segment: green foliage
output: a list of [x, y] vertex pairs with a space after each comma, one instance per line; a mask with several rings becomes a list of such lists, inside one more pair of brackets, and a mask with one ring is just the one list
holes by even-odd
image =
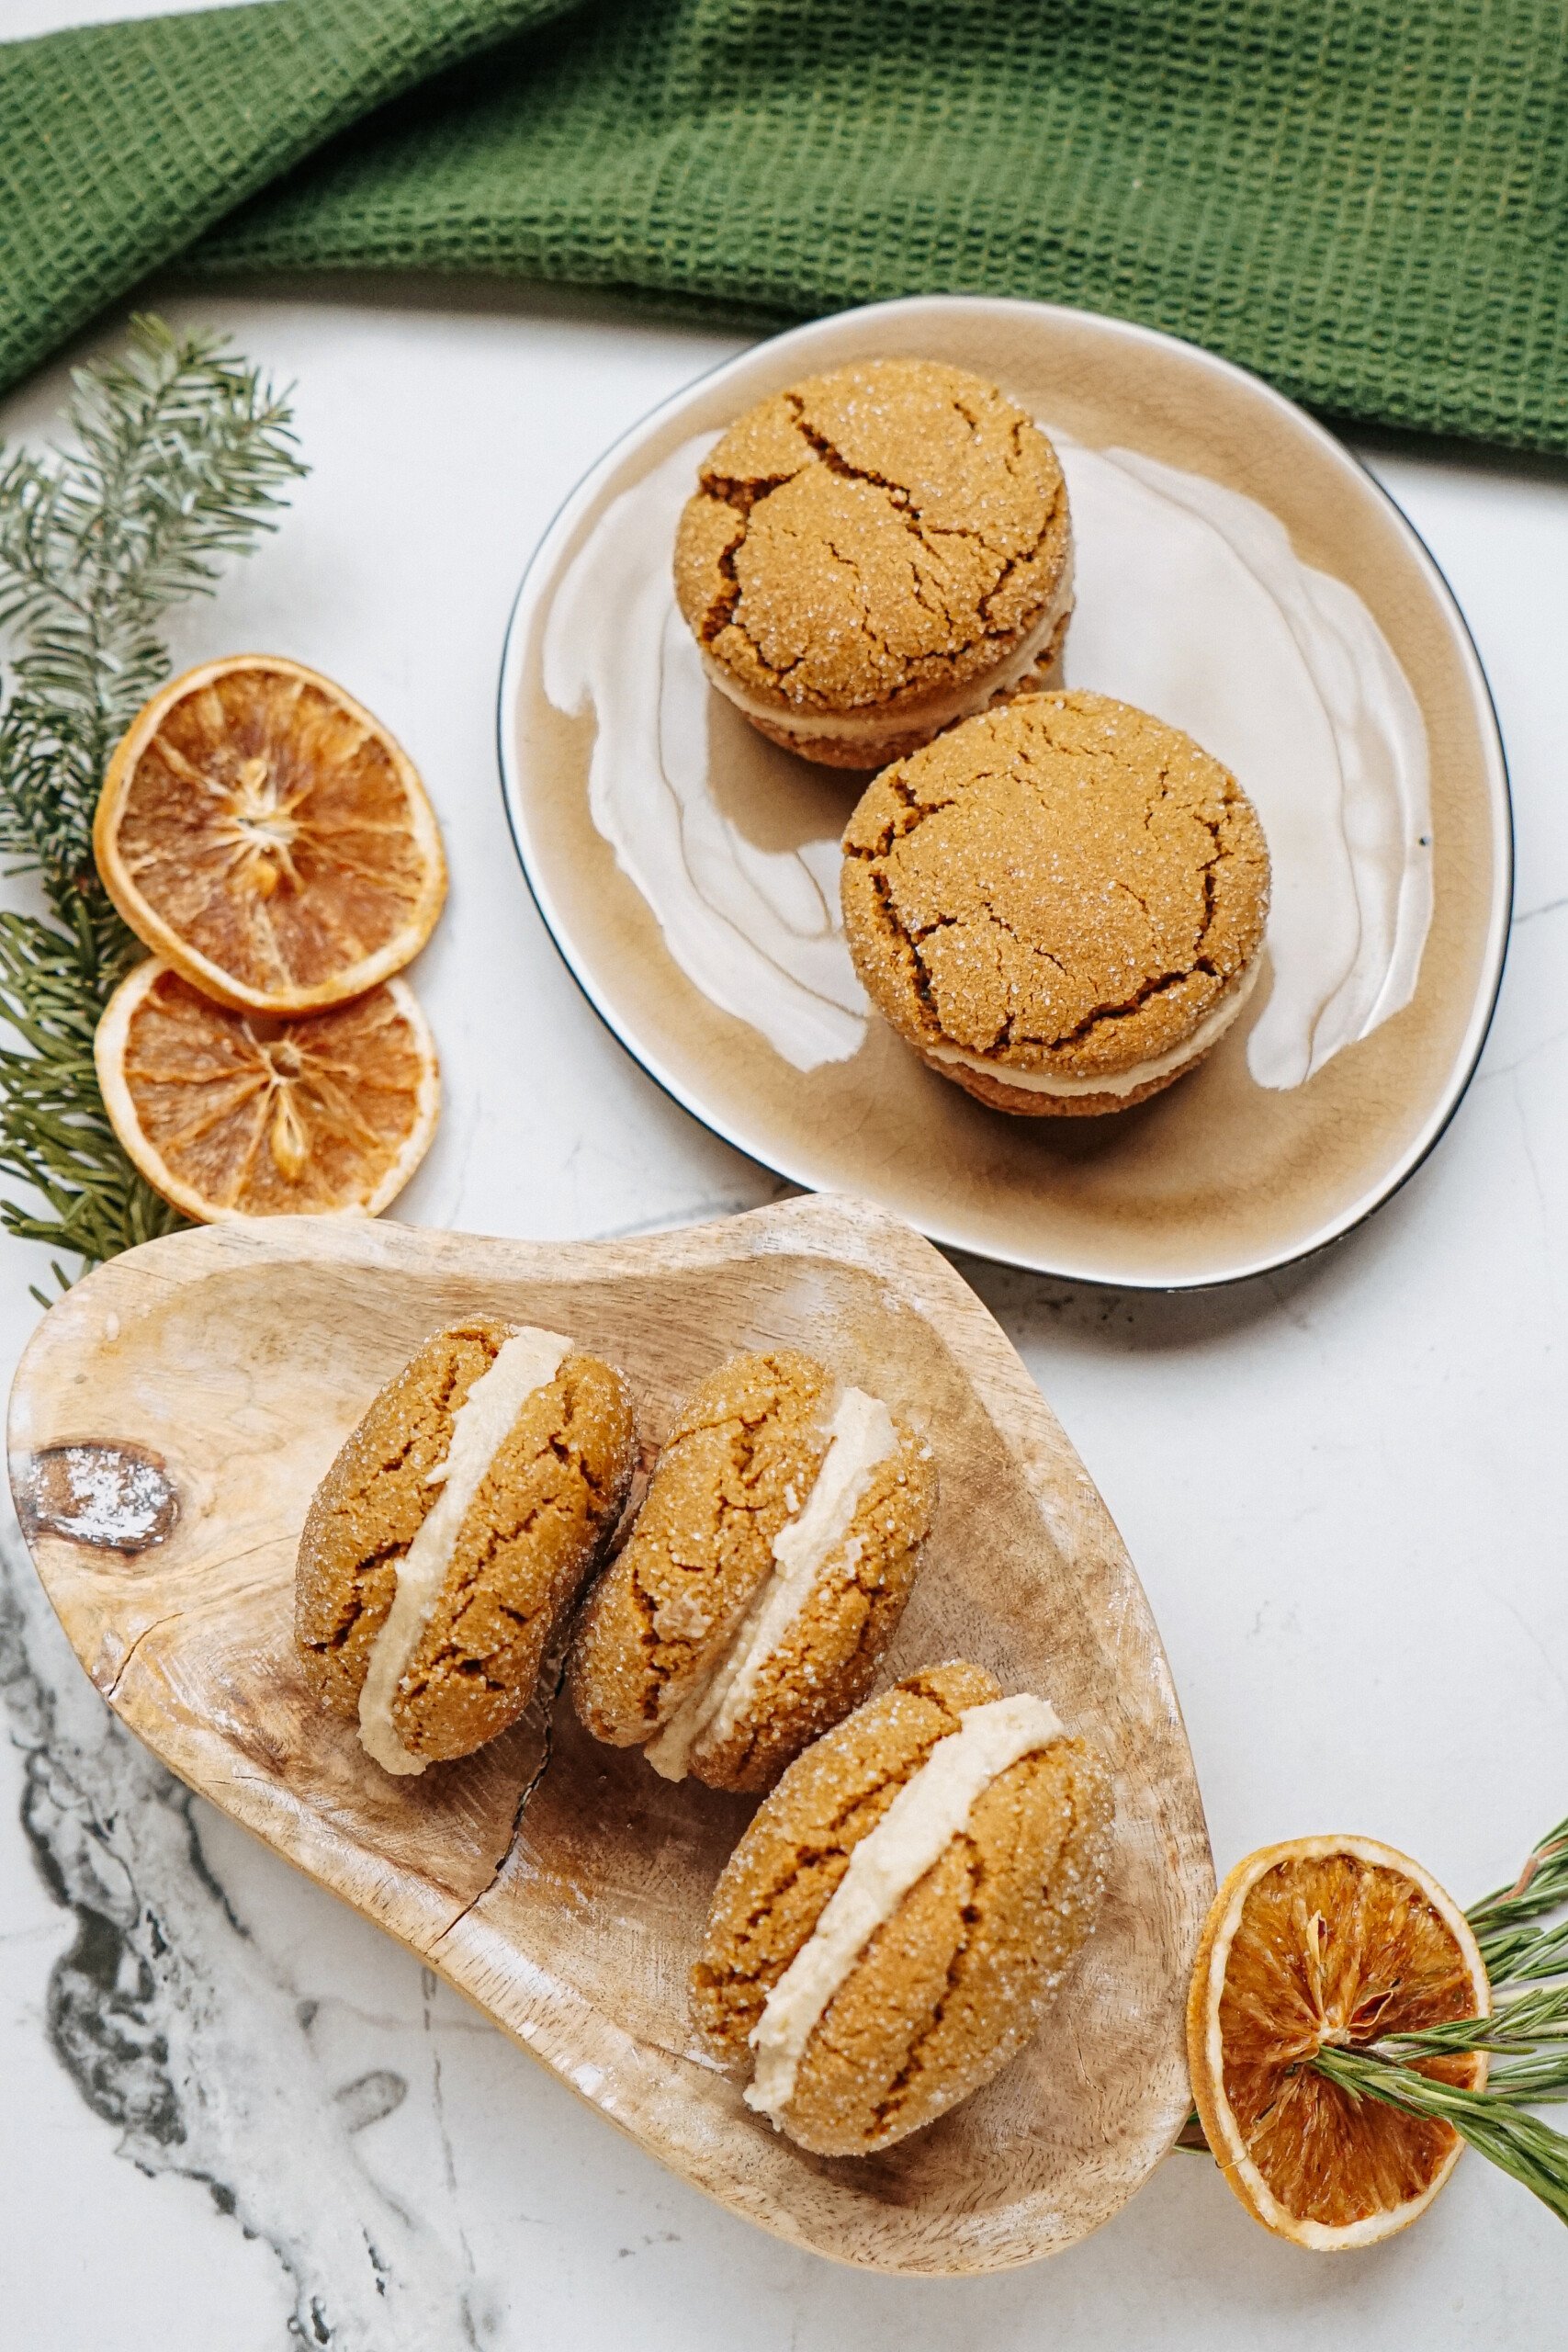
[[1313, 2062], [1319, 2071], [1354, 2097], [1369, 2095], [1404, 2112], [1446, 2121], [1485, 2158], [1531, 2191], [1562, 2222], [1568, 2222], [1568, 2139], [1491, 2088], [1480, 2092], [1460, 2088], [1359, 2049], [1325, 2047]]
[[[1491, 1979], [1495, 2002], [1492, 2017], [1458, 2019], [1417, 2032], [1391, 2034], [1365, 2047], [1325, 2047], [1313, 2061], [1318, 2070], [1355, 2097], [1372, 2096], [1408, 2113], [1445, 2120], [1481, 2154], [1530, 2190], [1568, 2223], [1568, 2138], [1524, 2110], [1532, 2105], [1568, 2099], [1568, 1922], [1547, 1917], [1568, 1904], [1568, 1820], [1540, 1839], [1515, 1883], [1483, 1899], [1468, 1914]], [[1416, 2061], [1483, 2050], [1495, 2055], [1485, 2087], [1468, 2091], [1416, 2071]]]
[[[1446, 2120], [1477, 2152], [1529, 2189], [1568, 2223], [1568, 2138], [1527, 2110], [1536, 2105], [1568, 2100], [1568, 1918], [1549, 1917], [1568, 1909], [1568, 1819], [1540, 1838], [1513, 1885], [1484, 1897], [1468, 1911], [1495, 1997], [1492, 2015], [1455, 2019], [1420, 2031], [1389, 2034], [1369, 2044], [1322, 2046], [1309, 2063], [1355, 2099], [1371, 2096], [1404, 2112]], [[1493, 2060], [1484, 2090], [1466, 2090], [1418, 2071], [1418, 2061], [1485, 2050]], [[1175, 2143], [1188, 2150], [1207, 2151], [1201, 2122], [1194, 2109]]]
[[110, 1129], [97, 1090], [91, 1046], [98, 1015], [118, 980], [142, 951], [109, 904], [92, 863], [91, 824], [105, 769], [117, 741], [170, 668], [159, 625], [170, 606], [213, 590], [227, 559], [251, 552], [301, 473], [287, 398], [212, 335], [175, 336], [160, 320], [137, 318], [124, 356], [77, 370], [66, 415], [71, 446], [0, 459], [0, 625], [15, 648], [0, 721], [0, 856], [9, 872], [36, 874], [48, 914], [0, 913], [0, 1018], [12, 1036], [0, 1049], [0, 1173], [22, 1182], [31, 1198], [0, 1200], [5, 1227], [90, 1264], [183, 1222], [134, 1171]]
[[1568, 1822], [1565, 1818], [1539, 1842], [1515, 1883], [1483, 1899], [1468, 1914], [1493, 1980], [1517, 1980], [1544, 1973], [1568, 1973], [1568, 1922], [1543, 1935], [1532, 1925], [1547, 1914], [1568, 1905]]

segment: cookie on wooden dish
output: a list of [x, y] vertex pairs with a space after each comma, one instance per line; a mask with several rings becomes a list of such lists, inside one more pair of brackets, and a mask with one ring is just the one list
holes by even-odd
[[651, 1766], [671, 1780], [691, 1774], [713, 1786], [748, 1792], [768, 1788], [793, 1756], [863, 1698], [904, 1609], [933, 1507], [936, 1480], [930, 1447], [865, 1391], [839, 1384], [819, 1361], [785, 1350], [735, 1358], [704, 1382], [675, 1420], [631, 1534], [590, 1596], [569, 1662], [569, 1686], [580, 1718], [593, 1736], [613, 1746], [641, 1746]]
[[1242, 1011], [1259, 974], [1271, 879], [1269, 852], [1257, 814], [1237, 779], [1180, 730], [1104, 695], [1067, 692], [1027, 695], [963, 724], [874, 779], [844, 832], [841, 894], [846, 936], [855, 968], [877, 1009], [932, 1069], [989, 1105], [1028, 1116], [1111, 1113], [1145, 1100], [1200, 1065]]
[[1066, 487], [1054, 447], [1026, 413], [992, 384], [949, 365], [909, 357], [857, 362], [804, 380], [767, 399], [736, 421], [705, 460], [678, 528], [674, 570], [677, 597], [712, 683], [769, 739], [820, 764], [869, 770], [904, 754], [1028, 677], [1052, 683], [1072, 608], [1072, 540]]
[[761, 1805], [720, 1877], [691, 1984], [694, 2016], [705, 2042], [727, 2065], [755, 2064], [746, 2100], [807, 2151], [835, 2156], [874, 2154], [927, 2124], [994, 2076], [1036, 2031], [1067, 1968], [1097, 1923], [1113, 1819], [1110, 1773], [1092, 1745], [1069, 1736], [1044, 1701], [1026, 1694], [1008, 1698], [982, 1668], [959, 1661], [913, 1673], [807, 1748]]
[[307, 1515], [297, 1563], [296, 1636], [309, 1686], [332, 1713], [358, 1721], [366, 1750], [390, 1773], [415, 1774], [431, 1762], [467, 1755], [510, 1725], [530, 1702], [548, 1640], [621, 1516], [636, 1458], [635, 1421], [629, 1391], [621, 1373], [553, 1332], [476, 1317], [434, 1335], [374, 1400], [319, 1486]]

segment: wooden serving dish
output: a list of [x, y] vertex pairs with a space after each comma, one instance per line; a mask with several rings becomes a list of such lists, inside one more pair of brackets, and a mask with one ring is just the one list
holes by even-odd
[[[1056, 2253], [1113, 2215], [1166, 2152], [1188, 2110], [1181, 2008], [1213, 1876], [1200, 1799], [1168, 1664], [1134, 1568], [1094, 1487], [997, 1325], [937, 1250], [880, 1210], [819, 1196], [682, 1232], [592, 1245], [522, 1244], [366, 1223], [298, 1220], [193, 1230], [142, 1247], [93, 1274], [51, 1309], [24, 1357], [10, 1404], [11, 1478], [38, 1569], [82, 1662], [121, 1718], [190, 1786], [403, 1942], [653, 2155], [749, 2219], [829, 2256], [893, 2270], [972, 2274]], [[539, 1707], [490, 1749], [411, 1781], [389, 1779], [307, 1697], [290, 1639], [294, 1551], [310, 1493], [373, 1393], [429, 1331], [477, 1309], [551, 1325], [624, 1366], [649, 1452], [694, 1380], [730, 1352], [784, 1342], [811, 1350], [926, 1430], [936, 1448], [942, 1491], [926, 1563], [885, 1675], [960, 1653], [1047, 1697], [1112, 1760], [1118, 1805], [1114, 1863], [1102, 1922], [1037, 2041], [994, 2085], [925, 2132], [871, 2160], [818, 2160], [779, 2137], [699, 2052], [686, 2020], [684, 1982], [713, 1883], [750, 1813], [750, 1802], [659, 1780], [637, 1755], [595, 1746], [561, 1703]]]

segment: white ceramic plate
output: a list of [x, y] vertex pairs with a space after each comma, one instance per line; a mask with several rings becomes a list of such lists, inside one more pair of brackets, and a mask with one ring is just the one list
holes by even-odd
[[[509, 632], [499, 698], [501, 762], [509, 818], [528, 883], [565, 958], [596, 1009], [650, 1075], [712, 1129], [787, 1177], [817, 1190], [868, 1193], [941, 1242], [1066, 1277], [1156, 1289], [1221, 1283], [1286, 1264], [1345, 1233], [1391, 1195], [1440, 1136], [1475, 1068], [1500, 979], [1511, 899], [1511, 831], [1506, 769], [1485, 679], [1448, 586], [1400, 511], [1332, 435], [1258, 379], [1200, 350], [1145, 329], [1042, 304], [924, 297], [848, 313], [778, 336], [668, 401], [611, 449], [568, 500], [527, 568]], [[985, 1108], [929, 1070], [869, 1012], [837, 923], [837, 840], [863, 780], [809, 765], [769, 745], [705, 685], [669, 584], [673, 526], [701, 452], [744, 408], [801, 377], [855, 358], [902, 354], [950, 360], [995, 380], [1038, 416], [1062, 452], [1074, 513], [1078, 600], [1066, 649], [1066, 682], [1119, 695], [1181, 725], [1235, 769], [1260, 808], [1275, 864], [1265, 982], [1203, 1069], [1146, 1104], [1107, 1119], [1017, 1119]]]

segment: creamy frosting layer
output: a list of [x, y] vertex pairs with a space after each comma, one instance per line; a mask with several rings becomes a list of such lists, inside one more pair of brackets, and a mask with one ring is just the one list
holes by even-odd
[[750, 718], [763, 719], [804, 739], [829, 737], [848, 741], [863, 739], [869, 742], [914, 729], [935, 731], [981, 709], [997, 695], [1015, 685], [1039, 660], [1074, 601], [1072, 561], [1070, 552], [1061, 581], [1046, 606], [1011, 653], [989, 669], [943, 694], [911, 698], [906, 705], [885, 705], [826, 713], [769, 701], [747, 690], [704, 648], [703, 667], [712, 685]]
[[1152, 1080], [1173, 1073], [1211, 1048], [1236, 1019], [1255, 987], [1261, 963], [1257, 956], [1187, 1039], [1165, 1053], [1112, 1076], [1074, 1077], [1021, 1069], [942, 1044], [922, 1047], [929, 1058], [982, 1072], [1021, 1091], [1062, 1097], [1107, 1094], [1123, 1097]]
[[886, 1405], [852, 1386], [841, 1392], [829, 1428], [829, 1443], [805, 1505], [780, 1531], [772, 1546], [773, 1567], [754, 1596], [735, 1634], [701, 1681], [643, 1751], [654, 1769], [671, 1781], [685, 1778], [694, 1748], [709, 1737], [726, 1739], [749, 1706], [760, 1674], [806, 1606], [827, 1569], [843, 1555], [852, 1522], [876, 1467], [897, 1449], [897, 1434]]
[[818, 2024], [871, 1939], [964, 1828], [977, 1797], [1011, 1764], [1065, 1736], [1065, 1728], [1050, 1704], [1029, 1693], [964, 1710], [957, 1732], [942, 1739], [899, 1792], [875, 1828], [853, 1849], [847, 1870], [804, 1945], [772, 1991], [750, 2038], [757, 2063], [745, 2101], [777, 2122], [793, 2096], [800, 2060]]
[[553, 1380], [572, 1344], [569, 1339], [536, 1327], [525, 1327], [508, 1338], [485, 1373], [475, 1381], [454, 1416], [446, 1459], [430, 1473], [426, 1483], [442, 1488], [399, 1565], [393, 1603], [374, 1644], [359, 1702], [360, 1739], [367, 1751], [389, 1772], [403, 1776], [422, 1773], [427, 1761], [405, 1749], [394, 1727], [391, 1711], [398, 1687], [424, 1632], [450, 1567], [457, 1537], [475, 1496], [529, 1396]]

